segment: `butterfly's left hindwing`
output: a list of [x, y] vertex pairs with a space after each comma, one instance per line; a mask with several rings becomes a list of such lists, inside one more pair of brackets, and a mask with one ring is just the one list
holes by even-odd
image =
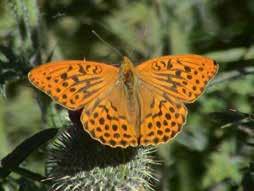
[[125, 148], [129, 146], [133, 146], [134, 147], [138, 145], [138, 137], [136, 133], [134, 124], [131, 122], [128, 111], [128, 105], [127, 99], [124, 93], [123, 84], [121, 83], [117, 83], [110, 89], [106, 92], [102, 98], [97, 98], [92, 101], [82, 112], [81, 121], [83, 124], [83, 128], [89, 133], [91, 137], [99, 141], [103, 144], [113, 147], [120, 147]]
[[76, 110], [82, 108], [87, 104], [105, 92], [108, 88], [114, 84], [118, 77], [118, 73], [119, 69], [110, 65], [95, 62], [78, 60], [71, 61], [57, 61], [50, 63], [41, 65], [33, 69], [28, 75], [29, 79], [33, 85], [42, 91], [47, 94], [55, 101], [71, 110]]

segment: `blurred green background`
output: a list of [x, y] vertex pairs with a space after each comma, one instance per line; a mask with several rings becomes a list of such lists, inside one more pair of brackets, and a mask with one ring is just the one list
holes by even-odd
[[[220, 67], [217, 77], [210, 85], [204, 95], [193, 104], [187, 105], [189, 112], [187, 123], [182, 132], [170, 143], [159, 146], [156, 157], [161, 163], [155, 170], [154, 175], [158, 180], [153, 186], [155, 190], [174, 191], [254, 191], [254, 122], [254, 14], [254, 0], [156, 0], [152, 1], [138, 0], [121, 0], [117, 1], [107, 0], [64, 0], [60, 1], [54, 0], [12, 0], [6, 1], [0, 0], [0, 87], [1, 91], [0, 102], [0, 160], [14, 149], [19, 143], [35, 133], [47, 127], [61, 127], [61, 120], [56, 111], [48, 111], [48, 100], [38, 104], [37, 97], [42, 96], [31, 87], [26, 77], [27, 72], [34, 66], [45, 62], [49, 59], [83, 59], [101, 61], [108, 63], [120, 64], [122, 57], [93, 34], [93, 30], [103, 39], [137, 64], [156, 56], [172, 54], [193, 53], [208, 56], [216, 60]], [[0, 190], [32, 190], [39, 189], [44, 190], [41, 184], [27, 179], [13, 172], [8, 178], [0, 179]], [[21, 164], [25, 167], [43, 175], [46, 155], [46, 147], [41, 147]]]

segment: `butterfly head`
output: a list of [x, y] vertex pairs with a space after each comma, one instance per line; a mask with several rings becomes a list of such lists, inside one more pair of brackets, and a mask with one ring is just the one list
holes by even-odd
[[132, 62], [131, 61], [128, 57], [124, 56], [123, 59], [122, 63], [121, 64], [121, 69], [123, 73], [125, 73], [129, 71], [132, 71], [134, 67]]
[[122, 78], [124, 82], [129, 82], [133, 80], [134, 76], [133, 74], [134, 70], [134, 66], [130, 59], [129, 58], [125, 56], [123, 59], [122, 64], [121, 62], [120, 70], [121, 78]]

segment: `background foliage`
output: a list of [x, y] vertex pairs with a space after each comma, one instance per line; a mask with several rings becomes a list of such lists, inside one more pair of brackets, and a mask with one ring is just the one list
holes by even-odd
[[[155, 190], [189, 191], [221, 191], [238, 190], [249, 191], [254, 190], [254, 125], [253, 121], [254, 103], [254, 0], [238, 0], [180, 0], [131, 1], [123, 0], [117, 1], [107, 0], [76, 0], [48, 1], [14, 0], [6, 1], [0, 0], [0, 87], [2, 96], [0, 98], [0, 158], [2, 159], [24, 140], [39, 131], [49, 127], [62, 127], [62, 118], [66, 118], [66, 113], [50, 103], [47, 97], [36, 92], [29, 84], [26, 77], [27, 72], [34, 66], [45, 62], [50, 59], [87, 59], [119, 64], [122, 58], [94, 35], [94, 31], [125, 55], [129, 56], [134, 63], [140, 63], [145, 60], [157, 56], [169, 54], [194, 53], [209, 56], [217, 61], [220, 66], [217, 78], [212, 82], [204, 95], [195, 103], [187, 106], [189, 110], [188, 122], [179, 136], [173, 141], [159, 147], [156, 156], [161, 163], [153, 174], [160, 181], [152, 183]], [[22, 163], [22, 169], [15, 168], [10, 176], [0, 179], [0, 190], [45, 190], [44, 184], [36, 181], [36, 177], [44, 174], [45, 162], [47, 153], [45, 143]], [[4, 172], [0, 164], [0, 175]], [[26, 169], [32, 170], [26, 173]]]

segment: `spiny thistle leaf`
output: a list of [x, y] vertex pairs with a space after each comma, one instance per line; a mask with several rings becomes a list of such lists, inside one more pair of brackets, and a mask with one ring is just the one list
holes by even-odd
[[41, 61], [39, 34], [38, 12], [37, 3], [36, 1], [25, 1], [11, 0], [6, 3], [11, 11], [11, 12], [16, 23], [16, 30], [9, 34], [10, 38], [6, 37], [7, 40], [4, 41], [3, 45], [0, 46], [0, 93], [5, 96], [6, 84], [11, 81], [15, 81], [20, 79], [24, 79], [31, 66], [38, 65]]

